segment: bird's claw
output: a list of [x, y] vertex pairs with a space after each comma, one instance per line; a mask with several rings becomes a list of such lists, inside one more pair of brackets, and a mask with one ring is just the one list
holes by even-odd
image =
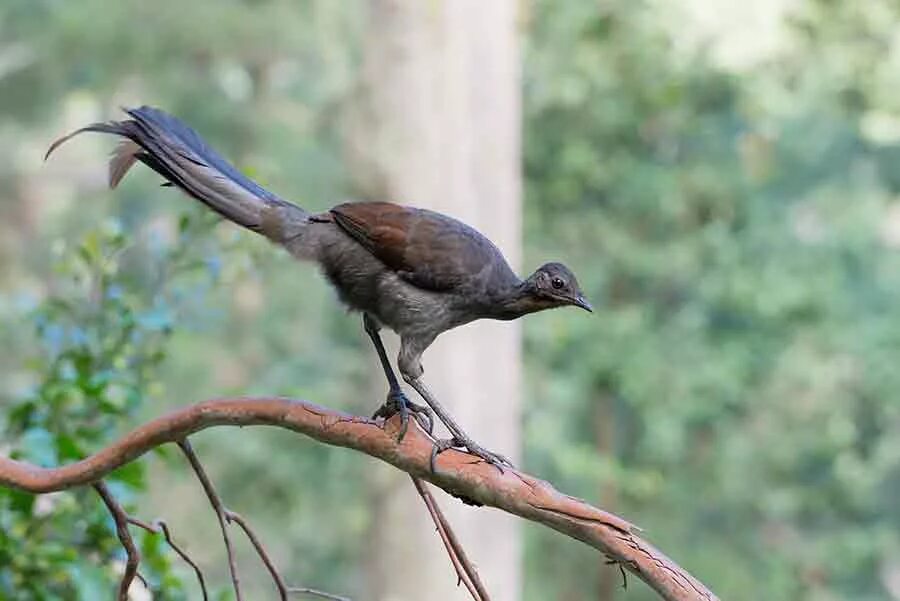
[[421, 428], [426, 431], [429, 435], [432, 433], [434, 420], [431, 410], [427, 407], [412, 402], [400, 391], [390, 392], [384, 404], [378, 408], [374, 414], [372, 419], [382, 418], [387, 419], [398, 413], [400, 414], [401, 420], [401, 425], [398, 435], [398, 442], [402, 441], [408, 429], [409, 414], [412, 413]]
[[438, 455], [451, 448], [465, 451], [480, 458], [489, 464], [494, 466], [502, 473], [504, 473], [504, 466], [511, 468], [514, 467], [511, 461], [503, 455], [489, 451], [478, 445], [471, 440], [457, 437], [446, 439], [439, 439], [434, 441], [430, 461], [430, 468], [432, 473], [436, 473], [436, 460]]

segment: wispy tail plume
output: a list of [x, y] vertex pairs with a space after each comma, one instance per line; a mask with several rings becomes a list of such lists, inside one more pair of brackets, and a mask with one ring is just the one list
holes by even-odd
[[131, 119], [92, 124], [56, 140], [47, 151], [45, 159], [60, 145], [80, 133], [93, 132], [111, 134], [125, 138], [114, 151], [109, 164], [109, 183], [114, 189], [136, 161], [140, 161], [164, 177], [170, 185], [177, 187], [229, 220], [281, 243], [296, 234], [297, 229], [306, 223], [309, 215], [305, 210], [272, 194], [242, 174], [205, 143], [194, 130], [176, 118], [160, 110], [144, 106], [136, 109], [124, 109]]

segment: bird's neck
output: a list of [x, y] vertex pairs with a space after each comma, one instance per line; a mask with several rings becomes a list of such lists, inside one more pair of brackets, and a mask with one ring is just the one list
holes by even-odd
[[491, 318], [503, 320], [512, 320], [531, 313], [547, 308], [534, 294], [532, 285], [529, 281], [525, 280], [514, 283], [506, 288], [494, 298], [490, 308]]

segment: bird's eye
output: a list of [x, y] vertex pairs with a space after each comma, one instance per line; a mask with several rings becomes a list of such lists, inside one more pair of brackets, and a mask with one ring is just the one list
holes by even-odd
[[554, 289], [559, 289], [563, 288], [564, 284], [564, 282], [561, 278], [557, 277], [555, 277], [551, 280], [551, 284]]

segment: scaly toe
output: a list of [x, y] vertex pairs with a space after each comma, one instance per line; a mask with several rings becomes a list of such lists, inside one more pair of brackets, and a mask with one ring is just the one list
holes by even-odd
[[405, 405], [401, 405], [399, 412], [401, 417], [401, 426], [397, 438], [398, 443], [402, 441], [407, 433], [409, 421], [409, 415], [410, 411]]
[[430, 468], [432, 473], [436, 473], [436, 460], [438, 455], [451, 448], [462, 447], [464, 443], [456, 438], [452, 438], [448, 439], [439, 439], [435, 440], [432, 449], [430, 460]]
[[415, 418], [420, 427], [429, 434], [433, 433], [434, 418], [430, 408], [411, 402], [401, 391], [389, 392], [387, 399], [373, 414], [372, 419], [382, 418], [386, 420], [399, 413], [401, 417], [401, 425], [398, 435], [398, 442], [402, 441], [407, 433], [410, 413]]
[[433, 415], [430, 409], [426, 407], [410, 403], [410, 410], [413, 412], [414, 416], [422, 429], [430, 435], [433, 433], [434, 421]]
[[467, 444], [463, 445], [467, 452], [480, 458], [489, 464], [495, 466], [501, 473], [505, 473], [503, 467], [506, 466], [512, 468], [514, 467], [511, 461], [501, 454], [493, 452], [483, 448], [476, 444], [470, 442]]

